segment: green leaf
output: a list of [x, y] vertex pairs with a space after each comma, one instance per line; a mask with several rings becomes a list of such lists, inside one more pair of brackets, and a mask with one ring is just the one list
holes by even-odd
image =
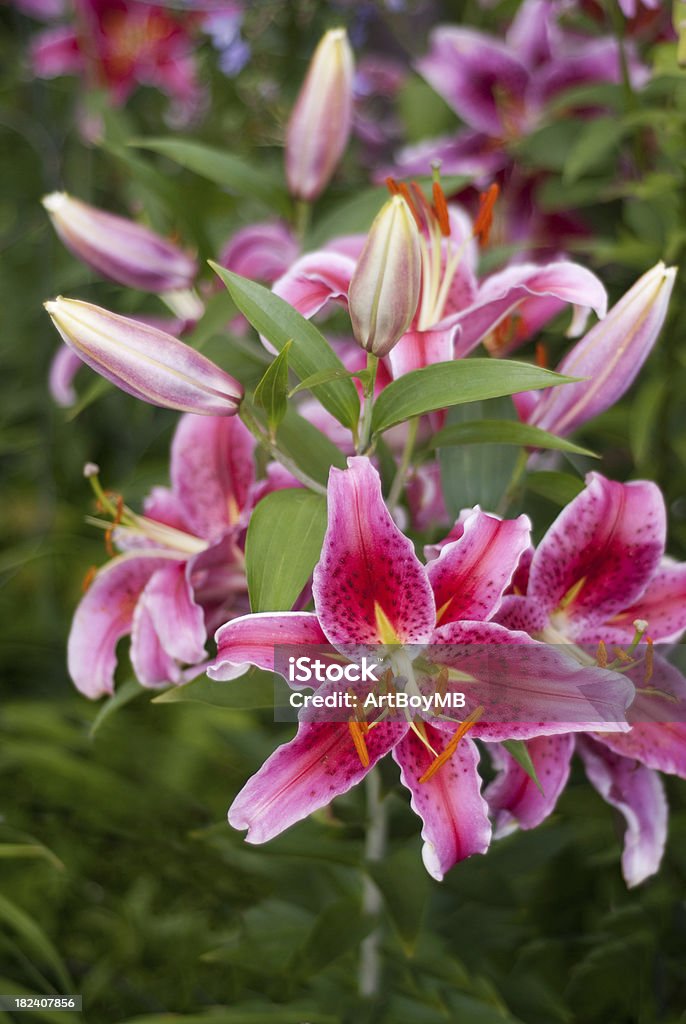
[[584, 488], [584, 481], [567, 473], [548, 471], [529, 473], [526, 479], [526, 487], [535, 493], [561, 506], [565, 506], [577, 496]]
[[529, 364], [508, 360], [474, 358], [434, 364], [409, 373], [388, 385], [380, 394], [374, 405], [372, 424], [373, 432], [380, 433], [399, 423], [418, 415], [456, 405], [569, 383], [577, 379], [563, 376]]
[[288, 405], [288, 365], [289, 351], [293, 343], [289, 340], [267, 369], [256, 387], [254, 394], [254, 402], [265, 410], [270, 437], [274, 438], [276, 429], [285, 417]]
[[595, 453], [539, 428], [518, 421], [502, 420], [475, 420], [450, 425], [437, 432], [430, 440], [429, 445], [432, 449], [455, 445], [493, 443], [551, 449], [598, 458]]
[[245, 675], [229, 682], [215, 681], [203, 676], [181, 686], [174, 686], [153, 698], [152, 703], [159, 704], [188, 702], [235, 710], [260, 710], [273, 708], [275, 701], [274, 678], [273, 673], [252, 668]]
[[252, 612], [259, 612], [291, 609], [295, 601], [304, 588], [319, 557], [326, 528], [326, 502], [324, 497], [304, 490], [286, 489], [267, 495], [256, 507], [251, 517], [246, 539], [246, 569]]
[[344, 455], [332, 441], [310, 422], [299, 415], [293, 405], [289, 405], [286, 415], [278, 429], [276, 437], [277, 444], [282, 451], [293, 459], [299, 467], [309, 474], [312, 478], [323, 484], [327, 484], [330, 467], [346, 468], [346, 460]]
[[36, 956], [46, 964], [53, 972], [63, 992], [71, 992], [72, 983], [63, 961], [50, 939], [33, 919], [22, 909], [0, 894], [0, 924], [5, 926], [18, 935], [25, 945], [24, 953]]
[[545, 793], [537, 776], [536, 770], [525, 742], [521, 740], [512, 739], [503, 741], [502, 745], [520, 766], [534, 783], [542, 794]]
[[165, 156], [181, 166], [220, 185], [228, 191], [239, 196], [250, 196], [281, 212], [288, 213], [290, 208], [288, 197], [279, 180], [261, 168], [227, 151], [219, 150], [199, 142], [178, 138], [142, 138], [129, 141], [129, 146], [150, 150]]
[[368, 864], [367, 868], [383, 896], [388, 914], [397, 930], [407, 956], [413, 953], [421, 932], [431, 888], [430, 878], [423, 866], [420, 853], [414, 842], [386, 857], [381, 862]]
[[628, 129], [627, 123], [615, 117], [603, 117], [585, 123], [568, 154], [563, 171], [563, 182], [571, 184], [590, 170], [596, 170], [606, 164], [614, 173], [616, 158], [616, 147]]
[[112, 714], [145, 692], [144, 688], [134, 679], [129, 679], [123, 685], [118, 686], [114, 694], [106, 700], [99, 710], [91, 726], [89, 735], [93, 740], [102, 726]]
[[[226, 286], [239, 308], [259, 333], [264, 335], [280, 352], [289, 339], [294, 342], [289, 359], [291, 367], [301, 381], [327, 369], [346, 370], [343, 365], [319, 330], [282, 299], [263, 286], [231, 272], [212, 262], [210, 264]], [[356, 428], [359, 417], [359, 401], [356, 389], [351, 380], [339, 380], [320, 385], [317, 395], [319, 401], [341, 423], [352, 430]]]
[[300, 949], [295, 952], [289, 967], [289, 976], [291, 972], [296, 978], [310, 978], [346, 952], [358, 946], [375, 925], [373, 918], [362, 914], [358, 905], [348, 897], [327, 906], [320, 914], [310, 933]]
[[334, 369], [328, 369], [317, 372], [304, 380], [289, 392], [289, 398], [304, 390], [311, 390], [331, 381], [352, 378], [359, 378], [364, 379], [363, 375], [367, 375], [368, 371], [364, 370], [358, 371], [353, 371]]

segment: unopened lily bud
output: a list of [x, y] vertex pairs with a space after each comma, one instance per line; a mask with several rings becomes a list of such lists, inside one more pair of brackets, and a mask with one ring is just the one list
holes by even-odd
[[403, 198], [397, 194], [385, 204], [374, 221], [352, 277], [348, 295], [349, 309], [354, 335], [361, 347], [379, 357], [386, 356], [411, 325], [419, 302], [421, 283], [421, 257], [419, 233], [412, 212]]
[[237, 412], [243, 396], [243, 389], [239, 382], [200, 353], [165, 332], [141, 322], [111, 312], [86, 302], [59, 297], [46, 303], [45, 307], [66, 344], [92, 369], [124, 391], [151, 404], [190, 413], [220, 416], [232, 415]]
[[352, 52], [345, 30], [341, 28], [327, 31], [317, 46], [290, 118], [286, 139], [286, 173], [289, 190], [295, 198], [310, 201], [316, 199], [328, 183], [347, 145], [352, 122], [354, 61]]
[[125, 286], [155, 293], [183, 290], [190, 287], [197, 273], [197, 263], [175, 245], [148, 228], [135, 222], [99, 209], [61, 192], [54, 192], [44, 197], [42, 202], [60, 239], [75, 256], [103, 276]]
[[639, 279], [609, 311], [574, 347], [556, 368], [558, 373], [587, 379], [579, 382], [552, 388], [532, 398], [531, 394], [517, 395], [515, 401], [521, 418], [531, 424], [561, 436], [566, 436], [581, 425], [611, 407], [630, 387], [656, 342], [665, 319], [677, 269], [660, 262]]

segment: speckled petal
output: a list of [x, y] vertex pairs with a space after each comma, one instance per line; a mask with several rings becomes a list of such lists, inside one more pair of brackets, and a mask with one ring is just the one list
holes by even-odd
[[397, 743], [407, 729], [406, 723], [383, 723], [369, 730], [365, 736], [369, 759], [368, 767], [362, 764], [354, 745], [347, 722], [302, 721], [295, 738], [277, 749], [240, 791], [229, 811], [229, 822], [235, 829], [248, 829], [246, 840], [251, 843], [264, 843], [359, 783], [371, 768]]
[[531, 523], [524, 514], [515, 520], [501, 520], [475, 509], [462, 525], [462, 536], [443, 547], [438, 558], [428, 564], [427, 573], [433, 589], [437, 612], [437, 623], [441, 625], [460, 619], [485, 620], [495, 613], [522, 554], [529, 547]]
[[[530, 570], [528, 594], [539, 600], [549, 613], [554, 613], [563, 601], [565, 607], [558, 612], [557, 628], [570, 639], [585, 639], [587, 632], [623, 610], [641, 596], [657, 569], [664, 551], [666, 526], [664, 502], [658, 486], [648, 481], [637, 481], [626, 484], [611, 481], [597, 473], [590, 473], [586, 478], [587, 486], [559, 515], [537, 548]], [[583, 582], [576, 593], [571, 589]]]
[[605, 800], [621, 812], [626, 822], [622, 868], [624, 877], [629, 887], [634, 887], [658, 871], [664, 850], [667, 834], [668, 809], [662, 782], [657, 773], [635, 761], [616, 754], [589, 738], [579, 739], [578, 750], [583, 760], [589, 780]]
[[[393, 750], [393, 757], [400, 766], [402, 783], [410, 790], [412, 809], [422, 818], [423, 860], [430, 875], [440, 881], [455, 863], [477, 853], [482, 854], [487, 851], [491, 836], [491, 828], [488, 816], [488, 806], [481, 793], [481, 780], [478, 772], [479, 754], [477, 747], [467, 736], [462, 739], [451, 757], [425, 782], [419, 781], [435, 758], [414, 732], [409, 731]], [[440, 754], [450, 742], [450, 736], [426, 726], [428, 738], [435, 751]]]
[[187, 664], [193, 664], [206, 658], [205, 645], [206, 637], [203, 610], [195, 600], [189, 580], [189, 563], [176, 563], [157, 570], [153, 575], [143, 591], [140, 602], [146, 607], [153, 626], [165, 651], [174, 659]]
[[541, 785], [542, 791], [506, 749], [497, 745], [490, 746], [489, 753], [499, 773], [484, 793], [494, 819], [494, 831], [496, 838], [505, 835], [518, 826], [524, 829], [531, 829], [540, 824], [554, 809], [558, 799], [568, 780], [574, 744], [574, 734], [534, 737], [526, 745]]
[[173, 491], [179, 502], [192, 532], [198, 536], [210, 540], [217, 540], [229, 527], [238, 524], [246, 507], [254, 479], [254, 438], [238, 418], [197, 416], [190, 414], [180, 418], [174, 437], [171, 454], [171, 475]]
[[[424, 568], [416, 556], [412, 543], [396, 526], [383, 501], [379, 475], [366, 457], [348, 458], [348, 470], [331, 469], [328, 490], [328, 525], [321, 557], [313, 575], [313, 595], [321, 626], [333, 645], [377, 644], [387, 642], [422, 644], [429, 640], [435, 621], [435, 607], [431, 588]], [[385, 616], [397, 639], [392, 641], [383, 636], [379, 623], [379, 611]]]
[[252, 665], [270, 671], [274, 670], [274, 648], [278, 645], [303, 645], [303, 655], [313, 646], [319, 647], [329, 644], [315, 614], [308, 612], [287, 612], [279, 613], [266, 612], [242, 616], [232, 620], [220, 627], [216, 634], [217, 654], [215, 661], [206, 670], [211, 679], [220, 680], [231, 679], [243, 674]]
[[647, 633], [654, 642], [669, 642], [678, 641], [686, 629], [686, 563], [678, 563], [666, 557], [660, 564], [644, 592], [633, 604], [607, 621], [588, 630], [585, 639], [590, 641], [602, 639], [606, 642], [621, 644], [631, 643], [635, 630], [633, 623], [637, 620], [644, 620], [648, 625]]

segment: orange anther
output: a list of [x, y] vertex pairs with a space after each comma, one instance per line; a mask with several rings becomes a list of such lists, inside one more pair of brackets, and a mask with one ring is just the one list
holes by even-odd
[[601, 640], [599, 642], [596, 657], [596, 661], [599, 667], [606, 668], [608, 663], [608, 657], [605, 643]]
[[548, 354], [546, 345], [542, 342], [537, 342], [535, 348], [535, 362], [537, 366], [544, 369], [548, 367]]
[[361, 727], [361, 723], [357, 721], [348, 721], [348, 727], [356, 750], [363, 767], [369, 767], [370, 761], [369, 755], [364, 737], [364, 733]]
[[474, 236], [479, 239], [481, 246], [485, 247], [488, 243], [491, 228], [493, 220], [493, 212], [495, 204], [499, 195], [500, 189], [498, 183], [493, 183], [486, 192], [480, 194], [479, 201], [479, 209], [474, 226]]
[[480, 706], [461, 723], [456, 732], [444, 749], [430, 765], [424, 774], [420, 777], [419, 782], [424, 783], [430, 780], [439, 769], [452, 755], [455, 751], [460, 741], [465, 735], [476, 723], [480, 719], [484, 712], [483, 706]]
[[83, 578], [82, 585], [82, 592], [85, 593], [87, 592], [97, 573], [99, 567], [92, 565], [87, 571]]
[[625, 664], [630, 664], [632, 659], [622, 648], [616, 646], [613, 648], [613, 652], [619, 661]]
[[653, 641], [649, 636], [646, 639], [647, 648], [646, 646], [645, 664], [644, 681], [647, 683], [652, 678], [654, 670], [654, 654]]
[[450, 236], [450, 222], [446, 198], [442, 188], [439, 182], [434, 181], [432, 187], [433, 207], [442, 235], [446, 237]]

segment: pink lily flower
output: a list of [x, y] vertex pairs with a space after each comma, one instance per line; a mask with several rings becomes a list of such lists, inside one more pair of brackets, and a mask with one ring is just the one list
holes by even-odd
[[205, 671], [205, 642], [221, 622], [248, 607], [242, 546], [250, 510], [269, 490], [298, 484], [282, 477], [255, 482], [254, 438], [237, 418], [186, 416], [180, 418], [171, 447], [171, 488], [155, 487], [144, 503], [144, 515], [135, 514], [119, 501], [103, 498], [115, 518], [107, 533], [120, 552], [98, 571], [75, 612], [68, 643], [68, 667], [75, 685], [83, 694], [94, 699], [113, 692], [117, 641], [131, 635], [131, 663], [142, 686], [157, 687], [181, 683]]
[[665, 319], [676, 275], [676, 268], [667, 268], [661, 261], [637, 281], [609, 312], [602, 322], [597, 324], [574, 346], [557, 367], [557, 372], [586, 379], [562, 389], [548, 389], [542, 392], [525, 392], [513, 398], [521, 420], [561, 436], [567, 435], [617, 402], [632, 384], [656, 342]]
[[[686, 628], [686, 566], [665, 558], [666, 519], [663, 499], [656, 485], [642, 480], [622, 485], [591, 472], [585, 490], [565, 508], [536, 549], [525, 572], [518, 575], [516, 592], [504, 598], [496, 620], [549, 643], [598, 646], [599, 661], [618, 645], [630, 645], [647, 630], [651, 641], [666, 643], [677, 640]], [[629, 885], [636, 885], [658, 869], [665, 841], [667, 816], [659, 770], [686, 778], [686, 682], [678, 671], [653, 654], [648, 643], [645, 662], [628, 672], [637, 687], [637, 698], [627, 714], [632, 729], [622, 736], [597, 730], [587, 737], [555, 736], [530, 741], [528, 749], [546, 791], [542, 795], [505, 752], [495, 755], [503, 772], [487, 792], [499, 831], [506, 831], [518, 822], [522, 828], [533, 828], [551, 812], [567, 780], [572, 752], [576, 748], [584, 760], [591, 782], [607, 800], [622, 811], [627, 823], [622, 869]], [[581, 660], [593, 660], [582, 650]]]
[[[488, 619], [496, 612], [522, 553], [529, 548], [529, 520], [524, 516], [505, 522], [476, 510], [466, 518], [460, 539], [445, 546], [438, 557], [425, 566], [417, 559], [412, 542], [397, 528], [383, 501], [379, 476], [367, 457], [353, 457], [346, 471], [331, 469], [328, 492], [328, 528], [313, 579], [314, 611], [252, 614], [232, 620], [217, 631], [218, 654], [207, 673], [213, 679], [233, 679], [252, 665], [275, 670], [275, 645], [326, 645], [333, 655], [383, 645], [413, 645], [393, 648], [403, 660], [403, 673], [412, 676], [412, 661], [420, 651], [441, 666], [457, 666], [482, 678], [479, 656], [464, 652], [464, 645], [507, 644], [508, 683], [522, 686], [534, 701], [549, 699], [564, 718], [570, 683], [610, 695], [610, 721], [619, 721], [634, 688], [620, 676], [597, 668], [576, 666], [557, 651], [546, 663], [545, 687], [528, 660], [543, 648], [520, 632], [510, 632]], [[229, 810], [229, 821], [235, 828], [248, 829], [248, 842], [265, 842], [360, 781], [379, 759], [390, 752], [400, 768], [402, 783], [410, 790], [412, 807], [423, 819], [424, 861], [428, 871], [438, 880], [459, 860], [487, 849], [492, 834], [477, 768], [480, 754], [470, 735], [491, 741], [558, 731], [552, 722], [479, 723], [474, 715], [455, 729], [457, 722], [438, 720], [331, 721], [308, 709], [301, 714], [297, 737], [277, 749], [240, 792]], [[332, 692], [328, 682], [317, 693]]]
[[182, 19], [171, 16], [162, 5], [131, 3], [127, 0], [74, 0], [75, 17], [73, 24], [49, 28], [37, 36], [31, 48], [32, 67], [38, 76], [46, 78], [78, 74], [95, 85], [106, 87], [113, 103], [121, 106], [139, 85], [150, 86], [167, 94], [173, 100], [175, 120], [188, 120], [200, 107], [203, 94], [197, 75], [193, 42], [189, 30], [198, 19], [194, 14]]
[[[503, 40], [473, 29], [449, 25], [437, 26], [430, 35], [429, 52], [415, 63], [417, 70], [458, 115], [466, 127], [454, 138], [447, 137], [401, 151], [395, 173], [406, 175], [422, 173], [430, 162], [439, 158], [444, 174], [478, 174], [483, 180], [510, 163], [506, 145], [532, 132], [541, 124], [547, 103], [568, 89], [587, 83], [620, 82], [622, 77], [620, 49], [613, 37], [587, 38], [561, 28], [557, 20], [558, 8], [551, 0], [524, 0]], [[632, 57], [630, 67], [633, 85], [638, 87], [646, 80], [647, 72]]]
[[[476, 275], [477, 259], [476, 237], [487, 235], [496, 189], [484, 197], [481, 214], [474, 225], [458, 206], [448, 207], [439, 184], [434, 190], [434, 203], [430, 205], [420, 192], [390, 182], [391, 191], [400, 191], [414, 210], [421, 229], [421, 294], [417, 313], [409, 329], [386, 358], [393, 378], [435, 362], [447, 361], [467, 355], [483, 340], [488, 339], [507, 318], [518, 317], [517, 342], [521, 344], [568, 303], [584, 311], [592, 308], [601, 319], [606, 312], [607, 298], [603, 285], [593, 273], [572, 261], [560, 260], [541, 267], [533, 264], [516, 264], [479, 282]], [[273, 285], [273, 290], [306, 317], [313, 317], [331, 301], [347, 306], [350, 286], [356, 265], [355, 259], [338, 249], [323, 249], [303, 256]], [[574, 327], [583, 329], [583, 317], [576, 317]]]

